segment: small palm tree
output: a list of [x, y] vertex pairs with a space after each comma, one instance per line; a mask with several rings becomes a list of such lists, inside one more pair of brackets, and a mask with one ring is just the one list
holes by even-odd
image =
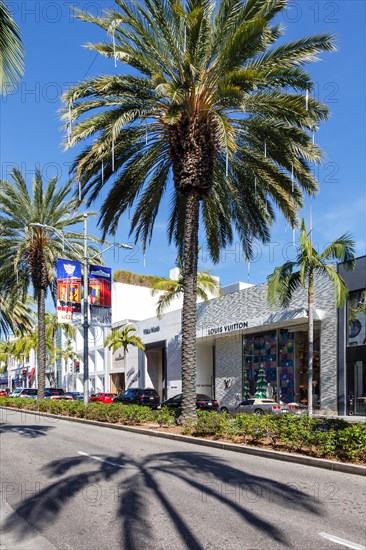
[[353, 269], [355, 262], [355, 255], [354, 242], [350, 234], [346, 233], [334, 241], [320, 253], [313, 249], [311, 235], [307, 233], [304, 219], [302, 219], [299, 246], [296, 260], [287, 262], [281, 266], [276, 268], [272, 274], [267, 278], [268, 286], [268, 300], [271, 305], [279, 304], [284, 307], [288, 307], [295, 291], [302, 287], [307, 289], [308, 298], [308, 414], [312, 416], [313, 406], [312, 394], [313, 380], [313, 314], [314, 292], [314, 282], [316, 275], [326, 275], [332, 283], [334, 288], [337, 307], [341, 306], [347, 298], [348, 290], [344, 281], [337, 271], [327, 263], [336, 260], [343, 263], [347, 269]]
[[[64, 250], [64, 242], [60, 235], [66, 227], [72, 226], [83, 221], [83, 214], [77, 212], [78, 200], [69, 198], [72, 187], [72, 181], [57, 190], [58, 178], [53, 178], [45, 185], [40, 171], [36, 170], [31, 194], [28, 190], [26, 182], [19, 169], [15, 168], [11, 173], [13, 182], [0, 180], [0, 281], [8, 280], [20, 288], [22, 296], [26, 295], [31, 284], [37, 300], [38, 330], [38, 395], [40, 400], [44, 398], [46, 360], [45, 299], [48, 290], [54, 291], [56, 258], [68, 257], [79, 261], [83, 256], [83, 234], [74, 231], [67, 234], [67, 242], [72, 244], [72, 249]], [[97, 249], [90, 245], [90, 254], [97, 254]], [[91, 236], [91, 240], [100, 241]]]
[[[157, 310], [156, 310], [158, 318], [161, 318], [164, 312], [175, 298], [183, 294], [184, 288], [184, 283], [182, 271], [181, 270], [177, 280], [167, 279], [161, 279], [155, 283], [152, 292], [153, 296], [162, 292], [158, 299], [157, 306]], [[216, 278], [207, 272], [197, 272], [197, 296], [206, 302], [209, 300], [209, 294], [216, 297], [220, 295], [220, 289]]]
[[136, 328], [131, 325], [127, 325], [117, 331], [113, 331], [106, 339], [104, 343], [104, 346], [111, 350], [113, 354], [120, 348], [122, 347], [125, 354], [128, 352], [128, 346], [132, 345], [137, 347], [142, 350], [146, 349], [144, 345], [140, 338], [134, 334], [136, 332]]
[[71, 391], [75, 391], [75, 361], [80, 359], [80, 355], [75, 352], [71, 339], [66, 339], [66, 347], [63, 349], [55, 349], [55, 353], [53, 359], [52, 357], [51, 363], [55, 363], [59, 359], [64, 359], [66, 368], [66, 373], [68, 373], [68, 368], [71, 362], [72, 381], [71, 382]]
[[155, 221], [163, 198], [170, 192], [171, 208], [167, 226], [169, 240], [174, 242], [184, 260], [184, 289], [182, 315], [182, 418], [196, 418], [196, 313], [199, 223], [204, 226], [210, 256], [214, 263], [219, 261], [221, 250], [231, 243], [237, 234], [247, 258], [252, 254], [252, 238], [267, 242], [277, 207], [293, 226], [305, 192], [312, 194], [318, 189], [308, 162], [320, 161], [321, 154], [308, 132], [329, 116], [327, 107], [312, 97], [305, 101], [305, 91], [314, 87], [304, 65], [318, 59], [318, 53], [334, 50], [333, 37], [325, 33], [286, 43], [277, 44], [284, 30], [277, 20], [287, 0], [228, 0], [214, 1], [116, 0], [116, 9], [107, 10], [101, 17], [78, 11], [80, 19], [97, 25], [114, 39], [108, 43], [87, 44], [89, 48], [126, 66], [119, 74], [105, 75], [85, 81], [64, 93], [65, 110], [63, 116], [68, 128], [68, 146], [88, 142], [75, 161], [74, 169], [82, 188], [82, 195], [93, 202], [108, 182], [109, 190], [101, 209], [100, 224], [104, 232], [115, 233], [121, 216], [132, 207], [131, 231], [144, 247], [151, 241]]
[[[46, 312], [46, 340], [49, 340], [53, 342], [54, 353], [55, 354], [57, 349], [56, 346], [56, 335], [60, 329], [67, 339], [70, 340], [74, 337], [75, 333], [75, 328], [73, 325], [66, 323], [59, 323], [57, 313], [51, 314]], [[56, 363], [56, 359], [54, 354], [52, 362], [52, 363]], [[55, 379], [57, 382], [57, 377], [56, 366], [55, 369]]]
[[4, 95], [16, 84], [23, 73], [24, 68], [23, 49], [19, 28], [14, 21], [8, 8], [3, 0], [0, 0], [0, 93]]

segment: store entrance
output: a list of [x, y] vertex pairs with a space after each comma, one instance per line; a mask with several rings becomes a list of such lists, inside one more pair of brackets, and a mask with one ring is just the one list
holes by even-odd
[[154, 388], [159, 394], [162, 401], [166, 399], [166, 351], [165, 342], [159, 342], [145, 346], [146, 363], [145, 382], [145, 387]]
[[366, 415], [366, 360], [360, 360], [353, 362], [347, 363], [347, 415]]

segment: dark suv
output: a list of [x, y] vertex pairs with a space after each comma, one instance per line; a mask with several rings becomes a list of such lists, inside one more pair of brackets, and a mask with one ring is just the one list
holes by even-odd
[[114, 403], [133, 404], [148, 406], [152, 408], [156, 408], [160, 407], [160, 398], [158, 393], [154, 389], [148, 388], [144, 389], [140, 388], [131, 388], [123, 393], [115, 397], [113, 401]]

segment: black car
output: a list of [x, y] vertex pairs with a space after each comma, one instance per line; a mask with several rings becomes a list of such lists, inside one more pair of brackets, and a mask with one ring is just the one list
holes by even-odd
[[114, 403], [133, 404], [148, 406], [152, 408], [156, 408], [160, 407], [160, 397], [156, 390], [149, 388], [144, 389], [140, 388], [131, 388], [123, 393], [115, 397], [113, 401]]
[[66, 396], [64, 390], [61, 388], [45, 388], [44, 393], [44, 395], [45, 399], [58, 400], [72, 400], [72, 397]]
[[[207, 395], [203, 394], [196, 394], [196, 408], [198, 409], [212, 411], [217, 411], [219, 406], [218, 401]], [[183, 394], [178, 394], [162, 403], [163, 406], [167, 406], [172, 408], [181, 409], [182, 405], [182, 400]]]

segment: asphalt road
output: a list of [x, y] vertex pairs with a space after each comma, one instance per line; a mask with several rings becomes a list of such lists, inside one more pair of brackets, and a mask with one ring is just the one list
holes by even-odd
[[94, 550], [197, 549], [254, 550], [295, 548], [303, 550], [345, 548], [360, 550], [366, 546], [365, 533], [366, 477], [333, 472], [316, 468], [255, 457], [137, 434], [12, 411], [2, 410], [1, 441], [1, 512], [3, 522], [0, 546], [2, 550], [46, 550], [63, 549]]

